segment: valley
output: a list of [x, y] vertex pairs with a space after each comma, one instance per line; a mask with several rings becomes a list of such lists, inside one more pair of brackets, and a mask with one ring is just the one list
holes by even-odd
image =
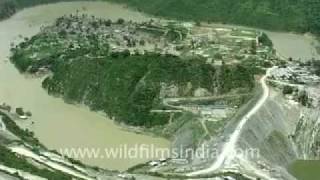
[[[40, 153], [29, 147], [34, 140], [21, 140], [23, 145], [14, 143], [4, 144], [12, 151], [31, 161], [36, 160], [38, 168], [44, 165], [57, 172], [81, 179], [117, 179], [196, 178], [214, 177], [218, 179], [229, 178], [238, 180], [245, 179], [296, 179], [285, 169], [298, 159], [314, 160], [318, 158], [319, 143], [318, 118], [318, 65], [313, 59], [319, 58], [314, 45], [317, 43], [312, 35], [308, 35], [268, 31], [238, 26], [175, 21], [160, 19], [128, 9], [120, 5], [101, 2], [67, 2], [27, 8], [0, 23], [0, 82], [0, 101], [15, 108], [21, 107], [33, 113], [27, 121], [12, 118], [22, 129], [29, 129], [44, 146], [40, 148]], [[74, 160], [67, 160], [58, 154], [50, 154], [46, 148], [58, 150], [62, 148], [109, 148], [124, 145], [148, 144], [163, 148], [197, 149], [204, 145], [212, 150], [220, 150], [217, 157], [191, 159], [183, 154], [179, 154], [179, 158], [170, 158], [164, 161], [161, 157], [132, 159], [128, 160], [95, 158], [81, 159], [86, 170], [78, 175], [80, 167], [70, 168]], [[233, 154], [233, 150], [238, 148], [243, 150], [254, 148], [262, 152], [262, 156], [249, 158]], [[1, 136], [19, 139], [19, 135], [9, 129], [7, 124], [2, 123]], [[0, 177], [8, 172], [13, 180], [17, 171], [8, 167], [1, 166]], [[17, 177], [29, 175], [29, 179], [42, 179], [26, 171], [19, 171]], [[54, 157], [67, 162], [55, 164]], [[117, 170], [112, 172], [104, 169]]]

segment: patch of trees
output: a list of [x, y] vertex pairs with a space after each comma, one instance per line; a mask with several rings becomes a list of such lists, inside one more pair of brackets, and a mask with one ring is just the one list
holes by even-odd
[[9, 0], [2, 0], [4, 1], [0, 1], [0, 20], [6, 18], [10, 17], [12, 15], [16, 12], [16, 6], [14, 2]]
[[[239, 66], [225, 66], [219, 71], [213, 67], [206, 64], [204, 59], [181, 59], [177, 57], [169, 55], [162, 55], [150, 53], [143, 55], [130, 55], [129, 51], [111, 53], [104, 58], [93, 58], [89, 60], [84, 56], [87, 52], [94, 53], [98, 49], [86, 47], [82, 47], [76, 51], [68, 49], [63, 52], [65, 56], [61, 56], [61, 51], [52, 51], [41, 59], [36, 61], [31, 61], [28, 57], [29, 51], [23, 51], [26, 49], [36, 52], [41, 51], [41, 48], [32, 49], [31, 43], [25, 42], [24, 46], [13, 51], [12, 61], [20, 70], [28, 70], [25, 67], [26, 62], [33, 67], [49, 66], [54, 75], [44, 79], [43, 86], [50, 94], [62, 96], [68, 102], [84, 103], [94, 110], [103, 110], [110, 116], [115, 118], [115, 120], [124, 122], [131, 125], [151, 127], [150, 126], [166, 124], [169, 118], [168, 115], [150, 113], [150, 109], [157, 109], [161, 101], [159, 97], [161, 87], [161, 83], [178, 86], [181, 90], [180, 94], [183, 96], [191, 96], [194, 90], [200, 87], [205, 88], [212, 92], [219, 89], [219, 93], [227, 93], [234, 89], [241, 88], [250, 91], [254, 84], [252, 73], [249, 69]], [[186, 88], [188, 83], [192, 83], [192, 89], [183, 93], [182, 89]], [[38, 38], [46, 38], [42, 36], [35, 36]]]
[[219, 84], [220, 88], [221, 94], [229, 92], [233, 89], [235, 89], [238, 87], [245, 87], [249, 89], [253, 89], [254, 85], [253, 81], [254, 77], [253, 78], [254, 73], [252, 73], [251, 69], [242, 65], [231, 66], [223, 65], [221, 71], [219, 79], [221, 80]]
[[61, 172], [57, 171], [52, 171], [47, 169], [39, 168], [33, 165], [25, 159], [19, 156], [12, 152], [4, 146], [0, 145], [0, 163], [8, 167], [9, 167], [27, 172], [31, 173], [31, 174], [39, 176], [47, 179], [54, 180], [69, 180], [73, 179], [72, 177]]
[[266, 46], [272, 47], [273, 45], [272, 41], [270, 40], [268, 36], [264, 33], [263, 33], [258, 37], [259, 43], [261, 43]]
[[124, 24], [125, 22], [126, 21], [122, 18], [120, 18], [117, 20], [117, 24]]
[[295, 91], [294, 90], [293, 87], [289, 86], [284, 86], [283, 91], [282, 91], [284, 95], [291, 94]]
[[[165, 0], [155, 0], [151, 3], [147, 0], [104, 0], [119, 3], [125, 3], [149, 14], [171, 18], [187, 20], [192, 20], [198, 22], [202, 21], [228, 23], [244, 25], [274, 30], [283, 30], [303, 32], [311, 32], [316, 34], [320, 34], [320, 2], [317, 0], [266, 0], [262, 1], [252, 0], [231, 0], [227, 1], [221, 0], [173, 0], [169, 1]], [[73, 1], [71, 0], [2, 0], [0, 3], [0, 19], [6, 18], [12, 15], [19, 9], [36, 5], [41, 4], [65, 1]]]
[[5, 114], [0, 112], [0, 114], [2, 117], [2, 119], [8, 130], [20, 138], [25, 142], [30, 144], [36, 147], [38, 146], [42, 146], [37, 138], [35, 138], [33, 132], [26, 130], [21, 129], [12, 119]]
[[237, 24], [257, 27], [266, 29], [277, 30], [285, 30], [303, 32], [309, 31], [320, 34], [320, 2], [317, 0], [265, 0], [261, 1], [255, 0], [187, 0], [155, 0], [151, 3], [147, 0], [108, 0], [115, 2], [125, 3], [141, 11], [154, 15], [178, 19], [188, 20], [192, 20], [196, 22], [202, 21], [211, 22], [216, 22]]
[[301, 7], [304, 11], [306, 16], [307, 24], [307, 30], [319, 35], [320, 35], [320, 1], [316, 0], [301, 0], [301, 4], [300, 9]]
[[319, 76], [320, 76], [320, 62], [318, 59], [317, 61], [313, 61], [312, 64], [316, 75]]
[[[111, 117], [118, 121], [124, 122], [131, 125], [152, 127], [151, 126], [166, 124], [169, 119], [168, 115], [151, 113], [150, 110], [156, 109], [161, 105], [160, 92], [162, 83], [169, 86], [174, 85], [179, 88], [179, 96], [192, 96], [194, 91], [199, 88], [204, 88], [213, 93], [218, 93], [223, 94], [234, 90], [241, 89], [244, 93], [249, 92], [254, 88], [254, 80], [253, 75], [259, 70], [253, 69], [254, 65], [250, 62], [246, 65], [224, 65], [220, 68], [214, 67], [205, 63], [205, 59], [200, 58], [184, 59], [171, 55], [163, 55], [152, 53], [147, 53], [143, 55], [131, 55], [129, 50], [118, 52], [110, 52], [108, 48], [104, 46], [103, 51], [97, 44], [96, 36], [88, 35], [86, 43], [80, 44], [79, 48], [63, 48], [63, 41], [58, 41], [60, 35], [44, 34], [40, 33], [22, 43], [16, 48], [12, 50], [11, 62], [22, 72], [36, 73], [42, 66], [47, 68], [54, 74], [43, 81], [43, 87], [47, 90], [49, 94], [63, 97], [67, 102], [74, 103], [83, 103], [95, 110], [100, 110], [104, 111]], [[38, 54], [37, 60], [31, 57], [30, 54]], [[53, 41], [55, 45], [49, 47], [45, 44], [53, 44]], [[255, 58], [251, 61], [256, 62]], [[193, 86], [189, 89], [190, 84]]]
[[104, 59], [102, 64], [97, 60], [79, 59], [70, 63], [58, 63], [54, 65], [54, 75], [46, 79], [43, 83], [43, 87], [47, 89], [50, 94], [55, 94], [62, 95], [67, 101], [74, 102], [83, 102], [89, 106], [94, 110], [104, 110], [109, 116], [114, 117], [117, 121], [121, 121], [131, 125], [148, 127], [156, 125], [166, 124], [169, 118], [167, 115], [155, 114], [151, 114], [149, 110], [156, 109], [160, 102], [159, 96], [161, 87], [161, 83], [172, 84], [176, 85], [182, 90], [188, 83], [192, 83], [192, 89], [181, 96], [190, 96], [195, 89], [200, 87], [205, 88], [212, 92], [218, 88], [217, 78], [219, 78], [221, 88], [219, 92], [223, 93], [227, 93], [234, 89], [243, 88], [249, 92], [254, 85], [253, 77], [247, 69], [243, 67], [225, 67], [223, 75], [218, 76], [215, 68], [206, 64], [201, 59], [187, 60], [183, 60], [177, 57], [169, 56], [161, 56], [157, 54], [126, 56], [120, 55], [115, 57], [111, 56]]
[[310, 104], [308, 103], [309, 101], [308, 95], [306, 91], [302, 91], [299, 95], [298, 99], [300, 103], [304, 106], [308, 106]]

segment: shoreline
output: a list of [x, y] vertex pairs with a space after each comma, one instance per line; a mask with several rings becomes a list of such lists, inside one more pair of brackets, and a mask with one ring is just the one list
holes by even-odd
[[[117, 123], [116, 121], [112, 120], [109, 118], [108, 122], [110, 119], [117, 127], [129, 132], [131, 132], [142, 135], [147, 135], [151, 137], [154, 137], [147, 134], [154, 134], [147, 131], [145, 132], [146, 134], [139, 132], [141, 131], [145, 131], [142, 129], [135, 130], [135, 127], [128, 126], [122, 123]], [[77, 107], [83, 108], [92, 112], [100, 115], [107, 118], [109, 117], [103, 112], [101, 112], [91, 111], [89, 107], [85, 105], [81, 104], [75, 104], [71, 103], [70, 105]], [[64, 3], [62, 2], [56, 2], [53, 4]], [[36, 5], [39, 6], [47, 6], [45, 5]], [[129, 7], [125, 7], [129, 9], [131, 8]], [[164, 138], [160, 136], [159, 136], [159, 138]], [[231, 26], [233, 25], [229, 25], [227, 26]], [[61, 98], [60, 96], [60, 98], [58, 97], [60, 100]], [[90, 0], [89, 2], [91, 2]], [[118, 4], [117, 2], [116, 4]], [[26, 9], [25, 7], [24, 9]], [[255, 27], [254, 29], [256, 29]], [[19, 14], [19, 11], [18, 12]]]
[[[94, 14], [100, 17], [109, 17], [115, 20], [119, 17], [141, 20], [142, 19], [150, 19], [127, 11], [122, 12], [120, 6], [116, 5], [111, 5], [105, 2], [94, 2], [86, 1], [86, 3], [63, 2], [46, 5], [40, 5], [36, 7], [25, 8], [8, 19], [1, 21], [1, 32], [5, 33], [0, 37], [5, 36], [2, 42], [0, 50], [1, 54], [1, 67], [2, 78], [6, 78], [8, 83], [3, 84], [0, 88], [0, 101], [6, 102], [14, 107], [21, 106], [33, 112], [32, 120], [36, 123], [31, 129], [39, 140], [45, 144], [48, 149], [55, 149], [71, 147], [114, 147], [125, 143], [129, 145], [145, 143], [146, 144], [154, 144], [159, 148], [169, 147], [171, 142], [159, 136], [134, 133], [124, 129], [119, 126], [113, 121], [108, 119], [104, 113], [91, 111], [89, 108], [80, 104], [67, 104], [63, 99], [50, 96], [41, 86], [41, 78], [26, 77], [18, 72], [18, 71], [8, 59], [10, 52], [10, 42], [21, 40], [21, 35], [24, 37], [30, 37], [38, 33], [41, 25], [50, 23], [58, 17], [72, 13], [84, 6], [88, 7], [85, 13]], [[139, 159], [134, 159], [127, 162], [111, 159], [107, 161], [98, 159], [83, 159], [83, 163], [108, 169], [123, 170], [140, 163], [149, 160]], [[105, 12], [109, 7], [110, 11]], [[57, 12], [52, 10], [57, 8]], [[53, 15], [49, 12], [55, 12]], [[7, 29], [13, 29], [13, 31]]]

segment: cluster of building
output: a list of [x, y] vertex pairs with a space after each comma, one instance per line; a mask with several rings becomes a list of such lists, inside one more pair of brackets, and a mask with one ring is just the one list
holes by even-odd
[[[156, 52], [162, 54], [170, 54], [179, 55], [175, 49], [174, 42], [180, 40], [182, 40], [185, 35], [185, 28], [172, 24], [167, 23], [165, 24], [151, 20], [148, 22], [139, 23], [125, 20], [121, 18], [114, 22], [110, 20], [101, 19], [93, 16], [89, 16], [84, 14], [85, 15], [77, 15], [63, 16], [57, 20], [54, 26], [43, 28], [43, 32], [48, 35], [57, 34], [60, 36], [59, 41], [66, 41], [67, 48], [77, 49], [84, 45], [91, 46], [93, 42], [90, 40], [94, 40], [98, 48], [108, 47], [108, 51], [113, 52], [119, 52], [128, 51], [132, 54], [143, 54], [146, 52]], [[68, 35], [68, 39], [64, 37]]]
[[231, 108], [227, 105], [219, 104], [213, 104], [211, 105], [185, 105], [185, 108], [189, 111], [199, 115], [207, 121], [211, 121], [214, 122], [222, 120], [230, 116], [234, 111], [235, 110]]
[[300, 103], [305, 106], [310, 107], [319, 107], [320, 103], [319, 98], [320, 100], [320, 77], [315, 74], [315, 69], [312, 65], [312, 63], [304, 63], [292, 61], [285, 66], [275, 68], [271, 73], [269, 79], [270, 82], [277, 87], [281, 87], [279, 88], [282, 89], [283, 93], [289, 101], [295, 104]]
[[312, 68], [311, 66], [305, 66], [294, 63], [289, 63], [287, 66], [283, 67], [279, 67], [273, 70], [271, 74], [270, 79], [284, 83], [292, 84], [305, 85], [315, 85], [320, 83], [320, 77], [313, 73]]
[[[263, 61], [273, 58], [272, 48], [267, 46], [262, 45], [259, 41], [259, 37], [262, 33], [252, 30], [243, 30], [235, 28], [223, 28], [215, 27], [197, 26], [191, 23], [167, 22], [158, 22], [151, 20], [148, 22], [138, 23], [121, 19], [114, 22], [86, 15], [72, 15], [68, 16], [64, 16], [58, 19], [53, 27], [47, 27], [42, 30], [47, 34], [59, 34], [60, 39], [57, 41], [65, 41], [66, 48], [71, 48], [76, 49], [82, 46], [90, 46], [94, 45], [102, 50], [111, 52], [121, 52], [126, 51], [132, 54], [143, 54], [147, 52], [153, 52], [161, 54], [168, 54], [185, 57], [198, 56], [205, 58], [209, 64], [216, 65], [221, 65], [224, 63], [239, 63], [248, 59], [252, 58]], [[68, 35], [68, 39], [63, 37]], [[108, 47], [108, 49], [103, 48]]]
[[185, 53], [189, 55], [195, 55], [203, 57], [207, 59], [207, 63], [219, 66], [224, 63], [229, 64], [240, 63], [249, 59], [252, 58], [256, 60], [261, 61], [269, 60], [274, 58], [272, 47], [262, 45], [259, 41], [259, 37], [262, 33], [252, 30], [243, 30], [235, 28], [205, 27], [207, 26], [195, 26], [190, 29], [190, 33], [184, 42], [182, 42], [185, 47], [188, 47], [188, 49]]

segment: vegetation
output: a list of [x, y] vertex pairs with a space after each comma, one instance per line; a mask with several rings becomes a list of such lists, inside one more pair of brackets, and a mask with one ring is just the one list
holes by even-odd
[[[136, 54], [132, 55], [130, 51], [126, 50], [119, 52], [111, 51], [107, 41], [99, 36], [91, 33], [84, 35], [72, 30], [63, 32], [43, 32], [22, 43], [12, 50], [13, 54], [11, 60], [21, 72], [37, 73], [41, 69], [46, 68], [51, 71], [53, 75], [46, 78], [43, 83], [43, 87], [48, 90], [49, 94], [61, 96], [68, 102], [83, 103], [95, 110], [103, 110], [111, 117], [118, 121], [124, 122], [131, 125], [148, 127], [166, 124], [169, 119], [168, 115], [162, 114], [150, 113], [150, 110], [161, 108], [161, 96], [162, 89], [170, 86], [174, 86], [178, 88], [177, 96], [192, 96], [197, 88], [204, 88], [213, 94], [223, 94], [240, 90], [245, 93], [251, 91], [254, 86], [254, 71], [251, 66], [235, 65], [224, 65], [221, 67], [214, 67], [206, 63], [204, 59], [197, 57], [185, 59], [171, 55], [162, 55], [155, 53]], [[74, 44], [70, 44], [69, 49], [66, 45], [65, 39], [72, 40]], [[58, 18], [56, 25], [62, 21]]]
[[1, 1], [0, 2], [0, 20], [6, 18], [7, 18], [14, 14], [16, 11], [15, 3], [12, 2], [14, 1], [7, 0], [3, 0]]
[[[35, 136], [34, 138], [34, 134], [32, 131], [26, 130], [21, 129], [11, 118], [4, 113], [0, 111], [0, 117], [2, 117], [2, 121], [6, 126], [7, 130], [15, 135], [21, 139], [21, 141], [13, 141], [15, 142], [23, 144], [27, 143], [28, 145], [32, 147], [33, 152], [38, 154], [40, 149], [44, 150], [49, 151], [44, 145], [43, 146]], [[50, 174], [57, 174], [55, 175], [54, 175], [52, 180], [57, 180], [60, 178], [67, 179], [71, 179], [71, 176], [65, 174], [61, 172], [56, 172], [51, 170], [50, 169], [49, 174], [46, 169], [42, 169], [35, 174], [32, 170], [34, 168], [32, 164], [25, 164], [22, 161], [22, 165], [17, 167], [13, 164], [16, 162], [14, 159], [13, 162], [12, 167], [10, 163], [5, 164], [3, 161], [7, 161], [3, 159], [2, 160], [0, 156], [0, 165], [1, 163], [7, 166], [28, 172], [32, 174], [37, 175], [43, 177], [50, 177]], [[92, 167], [85, 165], [81, 162], [72, 158], [64, 157], [73, 164], [76, 165], [86, 168], [89, 167], [93, 169], [98, 171], [100, 169], [97, 167]], [[0, 152], [6, 147], [2, 147], [3, 145], [12, 143], [12, 141], [4, 141], [0, 138], [2, 142], [3, 141], [0, 145]], [[16, 157], [12, 157], [9, 150], [7, 149], [6, 155], [10, 155], [9, 159], [13, 158], [13, 159]], [[60, 153], [54, 150], [50, 151], [55, 154], [59, 154]], [[24, 159], [19, 156], [20, 159], [18, 160], [17, 161], [24, 160]], [[26, 114], [29, 113], [28, 111]], [[1, 152], [0, 153], [2, 156]]]
[[318, 76], [320, 76], [320, 61], [315, 60], [317, 61], [312, 61], [312, 65], [314, 69], [315, 74]]
[[299, 95], [298, 99], [300, 103], [304, 106], [308, 106], [310, 104], [308, 103], [309, 101], [308, 95], [306, 91], [302, 91]]
[[286, 95], [288, 94], [292, 94], [294, 90], [293, 87], [289, 86], [284, 86], [283, 90], [283, 94]]
[[39, 168], [29, 162], [25, 159], [19, 156], [12, 152], [4, 146], [0, 145], [0, 164], [2, 164], [8, 167], [9, 167], [27, 172], [31, 173], [31, 174], [39, 176], [47, 179], [54, 180], [70, 180], [73, 178], [72, 177], [61, 172], [55, 171], [53, 171], [46, 169]]
[[27, 130], [23, 130], [9, 117], [5, 114], [1, 112], [0, 111], [0, 116], [2, 116], [2, 119], [8, 130], [19, 137], [24, 142], [29, 143], [29, 144], [34, 146], [35, 147], [42, 146], [39, 141], [39, 140], [35, 138], [33, 132]]
[[[173, 0], [169, 1], [165, 0], [155, 0], [151, 3], [147, 0], [104, 0], [107, 1], [125, 3], [141, 11], [151, 14], [164, 17], [188, 20], [193, 20], [199, 24], [199, 21], [217, 22], [237, 24], [257, 27], [274, 30], [280, 30], [304, 32], [311, 32], [316, 34], [320, 34], [320, 2], [317, 0], [265, 0], [261, 1], [253, 0], [231, 0], [227, 1], [221, 0]], [[40, 4], [64, 1], [73, 1], [71, 0], [0, 0], [0, 19], [6, 18], [12, 15], [18, 10], [22, 8]]]
[[272, 41], [271, 40], [267, 35], [268, 34], [262, 33], [260, 37], [259, 35], [259, 42], [266, 46], [272, 47], [273, 45]]
[[[161, 83], [172, 84], [177, 84], [182, 90], [190, 81], [193, 87], [189, 92], [180, 95], [188, 96], [192, 95], [192, 91], [199, 87], [207, 88], [212, 91], [217, 87], [213, 86], [216, 76], [216, 70], [199, 59], [184, 61], [176, 57], [160, 56], [156, 54], [151, 54], [142, 56], [130, 56], [108, 57], [104, 59], [92, 59], [89, 61], [80, 57], [75, 61], [68, 63], [61, 61], [56, 62], [52, 67], [54, 74], [52, 77], [48, 77], [43, 83], [43, 87], [47, 89], [50, 94], [62, 95], [69, 102], [83, 102], [88, 105], [94, 110], [103, 110], [110, 116], [116, 119], [132, 125], [149, 126], [159, 125], [167, 123], [168, 118], [166, 115], [150, 114], [150, 109], [156, 109], [160, 102], [159, 95], [161, 87]], [[225, 93], [240, 87], [249, 89], [253, 87], [253, 79], [248, 70], [240, 66], [234, 67], [224, 67], [224, 73], [220, 75], [221, 81], [219, 91]]]
[[147, 0], [109, 0], [109, 1], [125, 3], [136, 8], [140, 11], [159, 16], [187, 20], [193, 20], [196, 22], [203, 21], [228, 23], [252, 26], [266, 29], [305, 32], [309, 31], [315, 33], [320, 34], [320, 2], [317, 0], [265, 0], [261, 1], [255, 0], [231, 0], [227, 1], [221, 0], [155, 0], [151, 3]]

